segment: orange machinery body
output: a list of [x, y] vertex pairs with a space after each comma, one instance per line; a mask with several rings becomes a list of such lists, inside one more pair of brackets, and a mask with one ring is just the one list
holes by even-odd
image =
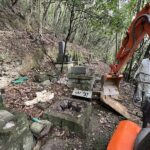
[[122, 79], [120, 78], [122, 75], [120, 73], [122, 69], [132, 57], [133, 56], [141, 41], [144, 39], [145, 35], [148, 35], [150, 38], [150, 3], [146, 3], [148, 4], [138, 13], [137, 14], [127, 31], [126, 36], [123, 40], [122, 43], [121, 47], [117, 54], [116, 59], [116, 63], [110, 65], [111, 70], [110, 71], [108, 74], [104, 75], [102, 83], [103, 94], [106, 95], [118, 95], [119, 93], [119, 81]]
[[[123, 40], [122, 45], [117, 55], [116, 60], [117, 63], [115, 64], [110, 65], [111, 69], [110, 73], [106, 75], [104, 79], [107, 81], [107, 77], [108, 75], [108, 80], [110, 80], [110, 75], [112, 75], [112, 77], [116, 76], [115, 82], [116, 82], [118, 87], [118, 82], [117, 82], [116, 81], [119, 74], [120, 74], [121, 70], [124, 66], [131, 58], [138, 47], [139, 43], [144, 39], [145, 35], [148, 35], [150, 38], [150, 1], [136, 16], [132, 22], [126, 34], [126, 36]], [[141, 129], [139, 126], [134, 123], [130, 121], [121, 121], [113, 135], [108, 145], [107, 150], [133, 150], [135, 140], [137, 136]], [[121, 79], [119, 78], [118, 78], [119, 81]]]
[[121, 121], [118, 126], [111, 139], [108, 145], [107, 150], [133, 150], [135, 140], [137, 136], [141, 129], [141, 127], [140, 127], [136, 124], [130, 121], [126, 120], [122, 121]]
[[124, 66], [131, 58], [134, 54], [134, 53], [138, 47], [139, 43], [143, 40], [145, 35], [148, 35], [150, 38], [150, 3], [147, 3], [145, 7], [138, 13], [132, 22], [126, 34], [126, 37], [123, 39], [121, 48], [120, 49], [117, 54], [116, 58], [116, 62], [118, 63], [110, 65], [111, 69], [110, 74], [114, 75], [120, 73], [121, 70]]

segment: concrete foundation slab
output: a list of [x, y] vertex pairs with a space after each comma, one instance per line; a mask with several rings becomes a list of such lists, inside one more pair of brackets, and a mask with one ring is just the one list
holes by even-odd
[[49, 109], [45, 111], [43, 117], [51, 122], [55, 125], [59, 126], [63, 128], [67, 128], [66, 127], [71, 131], [75, 132], [83, 137], [86, 135], [86, 130], [87, 130], [90, 117], [92, 111], [92, 107], [91, 103], [79, 100], [73, 99], [72, 99], [65, 98], [60, 101], [53, 104]]

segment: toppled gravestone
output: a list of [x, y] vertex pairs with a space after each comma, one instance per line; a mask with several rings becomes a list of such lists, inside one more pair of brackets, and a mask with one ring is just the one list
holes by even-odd
[[89, 68], [85, 66], [76, 66], [72, 67], [68, 75], [69, 80], [69, 84], [73, 87], [81, 90], [91, 90], [93, 87], [94, 81], [94, 77], [89, 70]]
[[71, 99], [65, 98], [60, 101], [56, 102], [52, 105], [51, 104], [50, 108], [45, 111], [43, 115], [44, 119], [46, 119], [52, 122], [54, 125], [59, 126], [66, 129], [66, 127], [71, 131], [75, 132], [82, 137], [85, 137], [88, 126], [88, 124], [92, 110], [92, 106], [91, 103], [74, 99]]
[[29, 129], [29, 124], [26, 115], [22, 113], [17, 113], [14, 115], [9, 112], [5, 110], [0, 110], [0, 150], [32, 150], [34, 144], [33, 137]]

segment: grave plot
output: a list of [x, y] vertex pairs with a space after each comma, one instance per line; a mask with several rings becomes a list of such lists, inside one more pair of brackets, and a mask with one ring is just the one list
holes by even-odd
[[60, 101], [53, 104], [49, 109], [44, 112], [43, 117], [48, 120], [54, 123], [54, 125], [56, 125], [63, 128], [67, 128], [71, 131], [75, 132], [81, 136], [82, 137], [84, 137], [86, 134], [86, 130], [87, 130], [90, 117], [92, 111], [92, 107], [91, 103], [82, 101], [80, 100], [64, 98]]
[[81, 90], [92, 90], [95, 78], [94, 80], [94, 78], [93, 73], [90, 72], [88, 67], [84, 66], [75, 66], [73, 67], [72, 67], [68, 75], [69, 80], [69, 84], [73, 87]]
[[61, 70], [62, 64], [63, 61], [63, 68], [65, 72], [68, 72], [71, 68], [72, 67], [75, 65], [73, 64], [71, 56], [65, 54], [65, 57], [64, 55], [64, 51], [65, 43], [66, 42], [62, 41], [60, 42], [59, 43], [59, 47], [58, 51], [59, 49], [58, 53], [57, 60], [55, 64], [55, 65], [58, 70]]

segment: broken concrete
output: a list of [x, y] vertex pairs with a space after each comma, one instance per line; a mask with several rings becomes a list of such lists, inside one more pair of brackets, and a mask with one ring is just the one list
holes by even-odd
[[92, 110], [92, 106], [91, 103], [78, 100], [72, 99], [64, 99], [60, 101], [55, 103], [51, 106], [51, 108], [44, 112], [44, 118], [52, 122], [54, 123], [52, 124], [59, 126], [63, 128], [67, 128], [66, 127], [71, 131], [75, 132], [80, 135], [83, 136], [87, 135], [86, 134], [86, 131], [88, 126], [89, 118], [90, 120], [90, 115]]

